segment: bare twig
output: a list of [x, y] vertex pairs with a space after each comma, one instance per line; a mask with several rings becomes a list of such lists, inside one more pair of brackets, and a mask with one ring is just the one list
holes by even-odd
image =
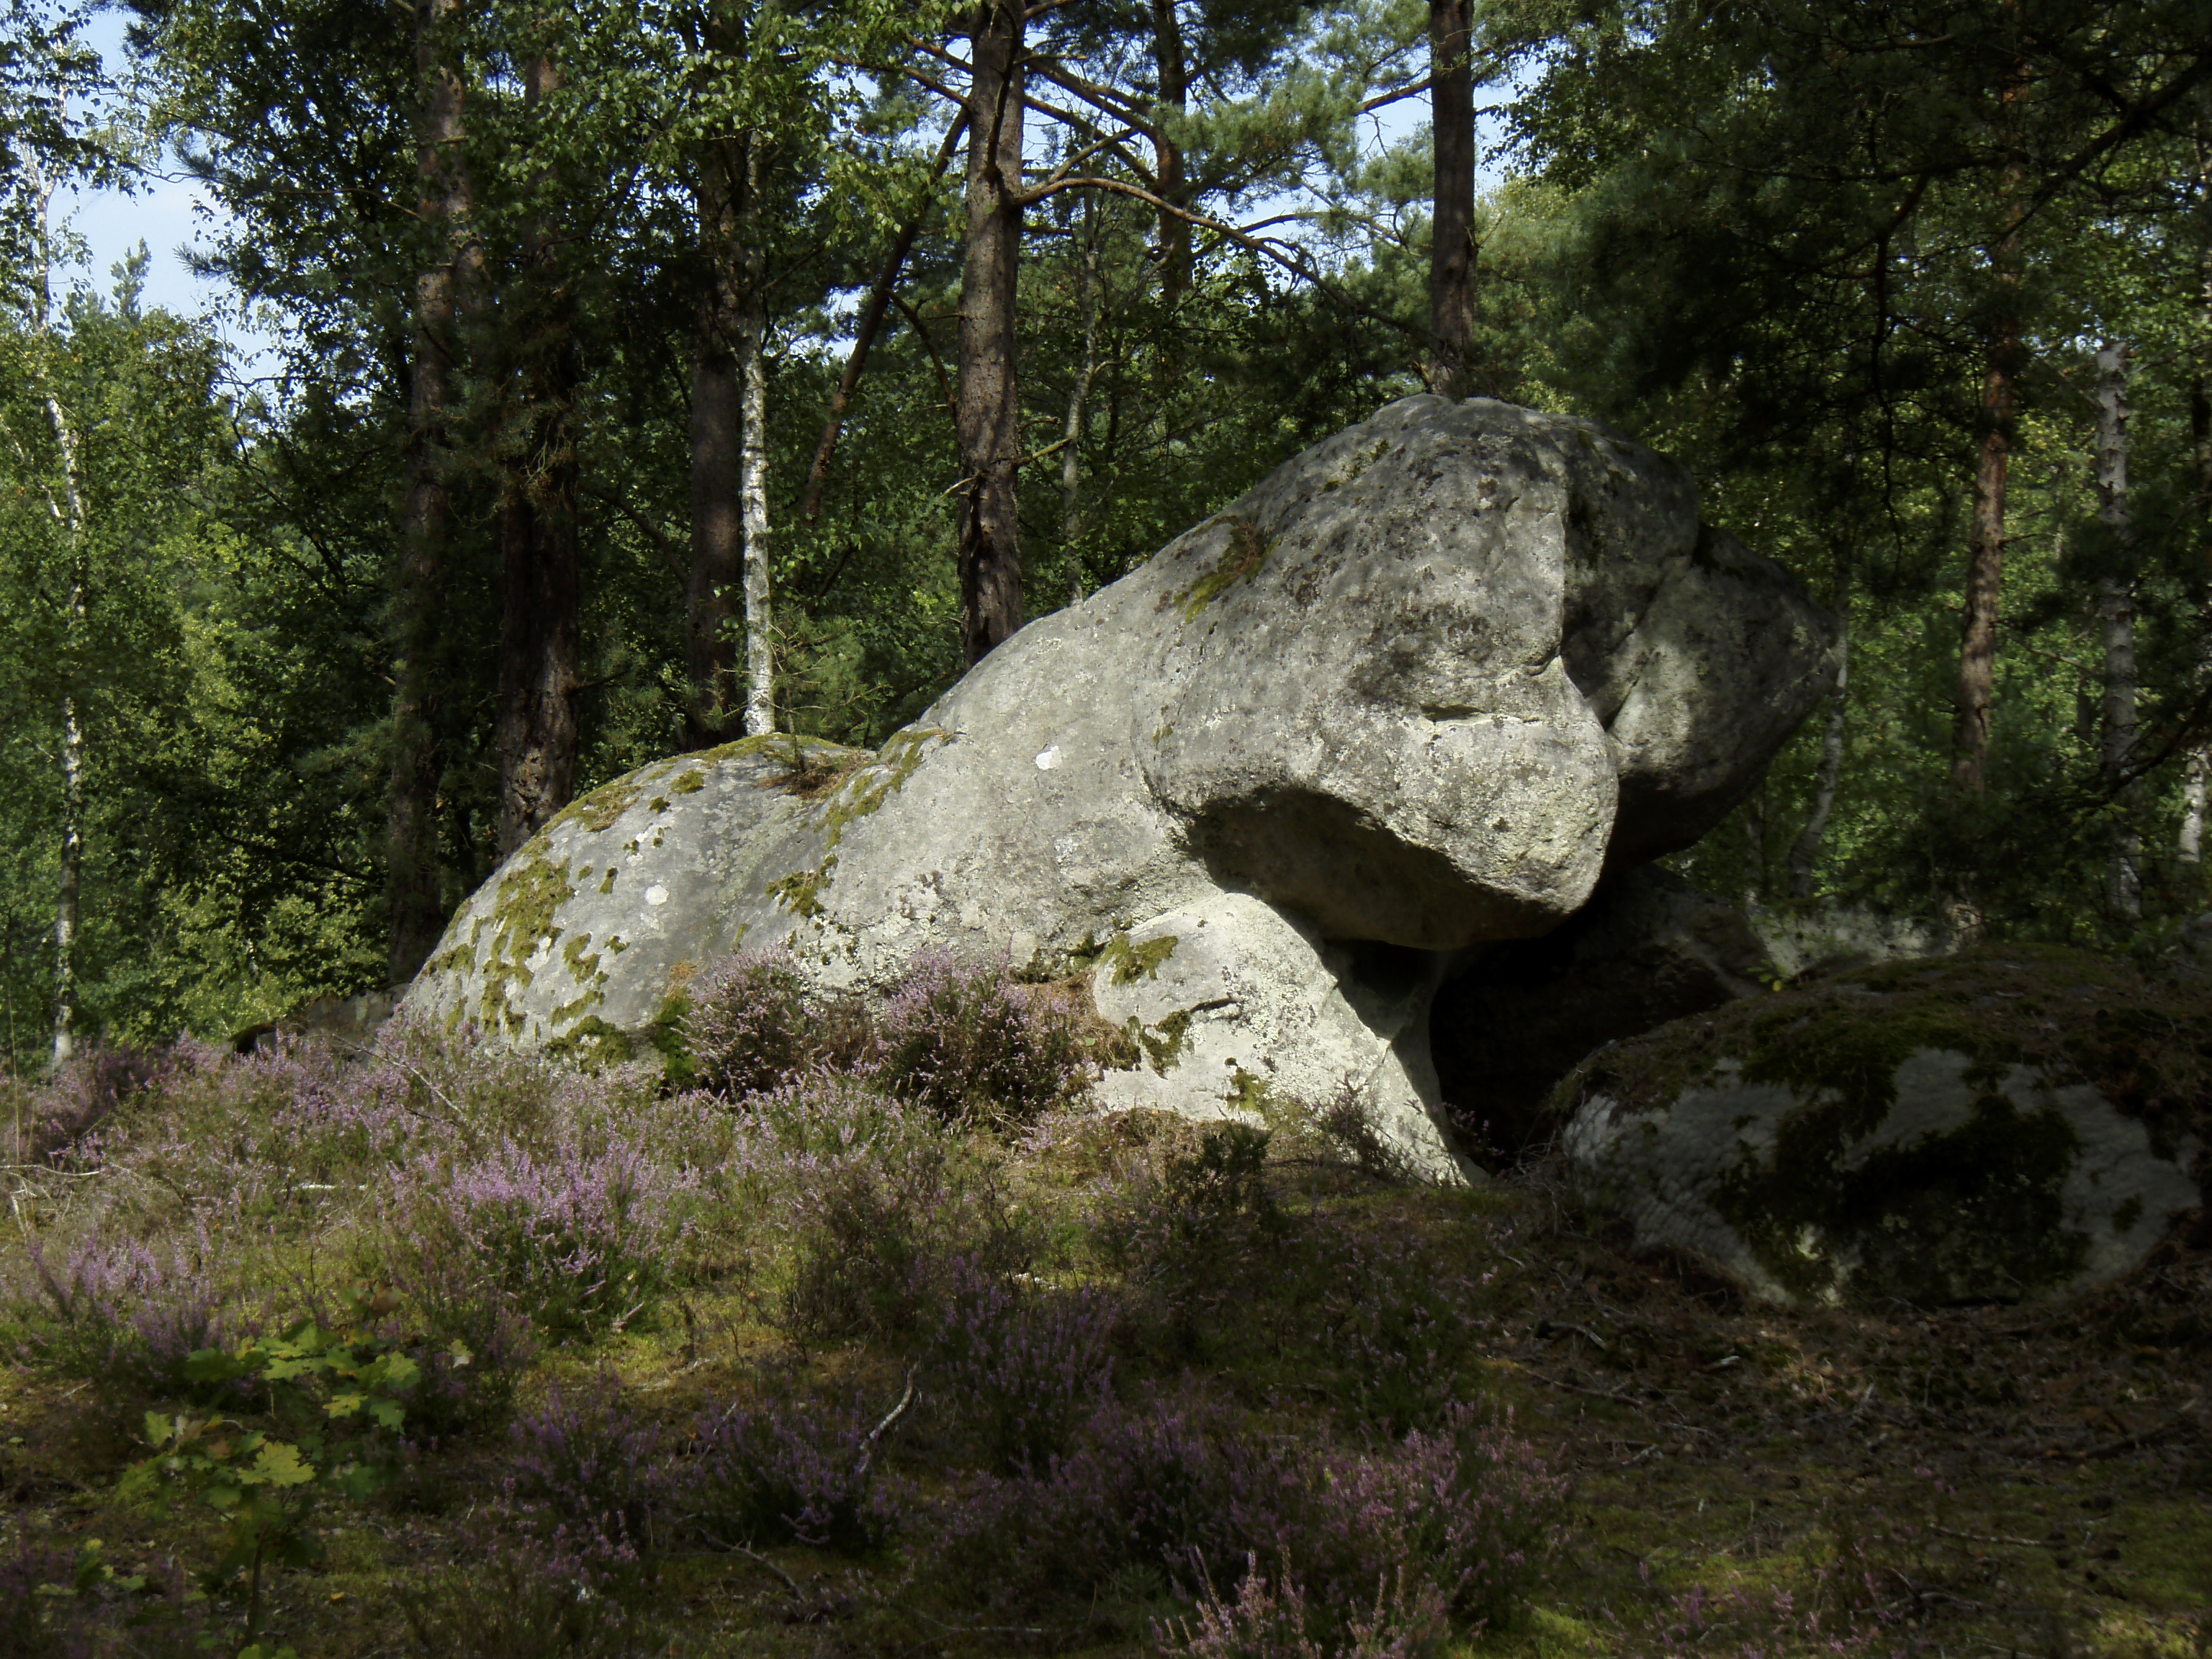
[[867, 1472], [878, 1441], [895, 1425], [910, 1407], [915, 1397], [914, 1369], [909, 1368], [905, 1379], [904, 1389], [899, 1400], [862, 1441], [854, 1471], [856, 1479]]

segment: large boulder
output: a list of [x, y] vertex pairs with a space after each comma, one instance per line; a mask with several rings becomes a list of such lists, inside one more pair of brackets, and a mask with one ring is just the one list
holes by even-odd
[[1596, 1214], [1626, 1225], [1638, 1245], [1695, 1251], [1772, 1300], [1872, 1307], [1899, 1301], [1923, 1305], [2045, 1297], [2124, 1274], [2200, 1209], [2212, 1121], [2212, 991], [2146, 979], [2131, 968], [2076, 951], [2012, 945], [1855, 970], [1665, 1027], [1594, 1054], [1561, 1089], [1562, 1148], [1571, 1181]]
[[1547, 1115], [1555, 1087], [1587, 1056], [1604, 1045], [1771, 988], [1783, 974], [1742, 908], [1699, 891], [1666, 871], [1649, 866], [1607, 877], [1583, 909], [1542, 939], [1502, 943], [1481, 953], [1440, 988], [1431, 1013], [1432, 1053], [1443, 1097], [1479, 1128], [1485, 1144], [1502, 1158], [1519, 1156], [1555, 1127]]
[[1596, 426], [1496, 402], [1407, 398], [1304, 453], [1109, 589], [1023, 629], [872, 757], [790, 752], [790, 738], [761, 739], [647, 768], [573, 806], [466, 903], [410, 994], [411, 1006], [537, 1046], [632, 1043], [668, 1020], [690, 974], [717, 950], [787, 944], [818, 984], [874, 994], [896, 982], [921, 947], [1001, 954], [1039, 978], [1086, 972], [1101, 1010], [1145, 1036], [1146, 1064], [1106, 1079], [1107, 1096], [1212, 1112], [1250, 1103], [1262, 1089], [1361, 1092], [1414, 1157], [1451, 1169], [1426, 1042], [1427, 1002], [1450, 954], [1491, 940], [1540, 936], [1583, 905], [1600, 876], [1691, 843], [1752, 788], [1768, 757], [1832, 684], [1836, 626], [1786, 574], [1698, 520], [1692, 483], [1678, 466]]

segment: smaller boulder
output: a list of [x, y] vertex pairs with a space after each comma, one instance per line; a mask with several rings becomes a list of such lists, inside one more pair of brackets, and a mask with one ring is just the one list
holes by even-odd
[[2212, 993], [2149, 981], [2124, 964], [2052, 947], [1990, 946], [1940, 960], [1898, 962], [1731, 1005], [1593, 1054], [1561, 1088], [1562, 1150], [1572, 1186], [1595, 1215], [1627, 1224], [1638, 1246], [1683, 1248], [1709, 1258], [1764, 1297], [1792, 1304], [1935, 1305], [2045, 1298], [2124, 1275], [2201, 1207], [2212, 1097]]

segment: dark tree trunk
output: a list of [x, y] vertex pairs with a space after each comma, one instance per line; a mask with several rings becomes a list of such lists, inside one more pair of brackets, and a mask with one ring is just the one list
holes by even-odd
[[[1190, 206], [1185, 160], [1180, 143], [1180, 123], [1187, 109], [1188, 89], [1185, 46], [1175, 0], [1152, 0], [1158, 99], [1155, 114], [1161, 130], [1156, 137], [1157, 191], [1163, 202], [1186, 210]], [[1164, 210], [1159, 214], [1160, 289], [1164, 310], [1172, 320], [1189, 288], [1193, 271], [1192, 228], [1188, 219]]]
[[[509, 445], [501, 511], [502, 610], [495, 734], [501, 781], [500, 852], [508, 855], [543, 826], [573, 795], [580, 736], [576, 702], [580, 685], [580, 560], [573, 410], [575, 381], [574, 331], [549, 202], [529, 239], [515, 295], [520, 305], [507, 320], [509, 342], [520, 351], [519, 407], [504, 440]], [[524, 83], [526, 105], [539, 106], [561, 84], [550, 50], [531, 62]], [[542, 173], [537, 184], [543, 201], [552, 196], [553, 182]]]
[[[2181, 863], [2193, 866], [2201, 863], [2209, 784], [2212, 784], [2212, 744], [2200, 742], [2190, 747], [2185, 764], [2184, 811], [2176, 846]], [[2200, 521], [2212, 520], [2212, 384], [2201, 374], [2192, 381], [2191, 407], [2193, 447], [2196, 459]], [[2212, 673], [2212, 629], [2200, 630], [2201, 647], [2197, 673], [2199, 688]], [[2209, 344], [2212, 344], [2212, 260], [2208, 261], [2204, 295], [2206, 311], [2202, 321]]]
[[1090, 394], [1097, 368], [1099, 240], [1095, 198], [1086, 192], [1082, 204], [1079, 256], [1077, 268], [1079, 313], [1083, 324], [1083, 354], [1071, 392], [1065, 423], [1061, 475], [1062, 544], [1069, 574], [1069, 604], [1079, 604], [1084, 599], [1082, 456], [1088, 423]]
[[469, 180], [458, 149], [463, 137], [464, 88], [447, 58], [441, 37], [454, 0], [418, 0], [416, 15], [416, 72], [422, 105], [418, 131], [419, 213], [427, 243], [416, 283], [405, 494], [395, 588], [397, 628], [392, 774], [387, 823], [388, 975], [392, 985], [410, 980], [435, 945], [444, 925], [438, 797], [444, 758], [438, 728], [445, 564], [450, 527], [447, 419], [459, 350], [458, 326], [470, 201]]
[[707, 272], [697, 326], [691, 407], [691, 560], [687, 588], [687, 663], [690, 684], [685, 727], [686, 747], [703, 749], [738, 736], [742, 696], [734, 625], [741, 612], [744, 544], [740, 490], [742, 369], [738, 349], [744, 326], [738, 198], [745, 174], [746, 139], [742, 137], [710, 138], [701, 148], [697, 185], [698, 233]]
[[1434, 187], [1431, 281], [1432, 350], [1430, 385], [1435, 394], [1456, 399], [1474, 394], [1475, 244], [1474, 215], [1476, 159], [1473, 91], [1471, 0], [1430, 0]]
[[2133, 530], [2129, 483], [2129, 346], [2124, 342], [2107, 340], [2097, 353], [2097, 433], [2094, 478], [2100, 520], [2124, 564], [2100, 576], [2097, 596], [2104, 659], [2101, 717], [2102, 765], [2106, 787], [2114, 792], [2116, 813], [2106, 884], [2107, 907], [2115, 921], [2130, 924], [2141, 919], [2141, 787], [2128, 775], [2136, 744], [2138, 676], [2135, 644], [2136, 582], [2128, 554]]
[[[2023, 165], [2015, 154], [2000, 183], [2007, 222], [1992, 254], [1998, 301], [1989, 338], [1976, 447], [1973, 513], [1965, 585], [1960, 656], [1956, 692], [1953, 773], [1954, 785], [1961, 793], [1977, 797], [1985, 791], [2006, 531], [2007, 496], [2021, 346], [2019, 307], [2023, 237], [2021, 202]], [[2017, 119], [2014, 108], [2027, 91], [2027, 68], [2021, 63], [2009, 73], [1999, 100], [2008, 125]]]
[[966, 256], [962, 289], [958, 376], [961, 511], [957, 552], [963, 659], [971, 665], [1021, 627], [1023, 617], [1017, 500], [1019, 430], [1016, 374], [1016, 295], [1023, 215], [1023, 10], [1018, 0], [983, 0], [975, 14], [971, 38]]
[[2019, 341], [2015, 325], [2007, 323], [1991, 346], [1985, 374], [1975, 480], [1973, 516], [1967, 564], [1954, 729], [1954, 782], [1961, 792], [1978, 795], [1984, 791], [1994, 688], [1994, 670], [2005, 544], [2007, 495]]

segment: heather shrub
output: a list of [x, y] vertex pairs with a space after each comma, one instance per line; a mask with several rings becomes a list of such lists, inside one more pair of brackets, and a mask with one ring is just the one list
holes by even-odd
[[1510, 1421], [1488, 1419], [1476, 1407], [1455, 1407], [1439, 1433], [1411, 1433], [1396, 1447], [1370, 1455], [1322, 1458], [1309, 1483], [1270, 1526], [1279, 1555], [1326, 1611], [1348, 1623], [1378, 1587], [1396, 1583], [1401, 1597], [1432, 1598], [1465, 1627], [1486, 1628], [1506, 1623], [1558, 1524], [1565, 1486], [1530, 1445], [1512, 1432]]
[[1223, 1246], [1255, 1232], [1280, 1234], [1285, 1223], [1268, 1186], [1265, 1164], [1272, 1139], [1268, 1132], [1239, 1122], [1229, 1121], [1203, 1126], [1176, 1124], [1158, 1136], [1150, 1158], [1123, 1172], [1102, 1192], [1091, 1221], [1094, 1244], [1110, 1264], [1146, 1282], [1177, 1279], [1204, 1269]]
[[733, 1198], [775, 1216], [786, 1274], [774, 1317], [785, 1332], [802, 1342], [872, 1334], [902, 1343], [928, 1330], [956, 1254], [1000, 1263], [1020, 1253], [1020, 1242], [1004, 1213], [990, 1167], [937, 1119], [872, 1092], [850, 1078], [825, 1078], [784, 1087], [752, 1098], [744, 1136], [722, 1176]]
[[648, 1542], [653, 1513], [664, 1484], [656, 1458], [662, 1440], [659, 1428], [632, 1410], [615, 1375], [604, 1371], [589, 1384], [550, 1393], [538, 1409], [520, 1413], [510, 1427], [512, 1497], [520, 1504], [544, 1511], [577, 1532], [593, 1530], [613, 1544]]
[[1396, 1186], [1419, 1179], [1419, 1172], [1408, 1152], [1384, 1127], [1371, 1103], [1354, 1080], [1347, 1079], [1324, 1102], [1316, 1105], [1296, 1099], [1269, 1103], [1268, 1117], [1284, 1151], [1312, 1161], [1352, 1170], [1373, 1181]]
[[1109, 1387], [1114, 1305], [1103, 1293], [1087, 1287], [1069, 1291], [1043, 1291], [957, 1257], [952, 1265], [942, 1326], [932, 1349], [933, 1370], [944, 1411], [977, 1431], [992, 1466], [1010, 1472], [1044, 1467], [1048, 1460], [1066, 1452], [1077, 1430], [1094, 1413]]
[[899, 1523], [898, 1505], [876, 1476], [870, 1421], [855, 1407], [839, 1411], [795, 1404], [779, 1410], [727, 1409], [702, 1414], [694, 1430], [691, 1460], [673, 1501], [692, 1531], [716, 1547], [751, 1547], [794, 1541], [850, 1555], [863, 1555], [880, 1547]]
[[699, 1088], [738, 1096], [774, 1088], [829, 1057], [818, 1041], [820, 1011], [810, 1007], [804, 982], [785, 949], [738, 952], [713, 963], [689, 988], [690, 1002], [681, 1021], [681, 1032]]
[[624, 1592], [635, 1563], [625, 1552], [611, 1551], [594, 1535], [580, 1539], [556, 1528], [548, 1537], [504, 1536], [476, 1558], [426, 1575], [396, 1593], [408, 1626], [412, 1651], [425, 1659], [551, 1659], [557, 1655], [577, 1659], [639, 1659], [660, 1649], [661, 1637]]
[[880, 1086], [946, 1120], [1008, 1124], [1028, 1122], [1087, 1089], [1092, 1075], [1085, 1020], [1066, 993], [1015, 981], [1005, 960], [962, 967], [945, 951], [930, 950], [916, 954], [903, 987], [882, 1008], [878, 1019]]
[[1158, 1632], [1160, 1647], [1175, 1659], [1428, 1659], [1446, 1650], [1452, 1634], [1449, 1618], [1433, 1590], [1417, 1582], [1411, 1588], [1402, 1568], [1394, 1581], [1378, 1585], [1373, 1607], [1343, 1620], [1316, 1615], [1297, 1579], [1279, 1570], [1272, 1578], [1255, 1555], [1250, 1556], [1232, 1598], [1224, 1598], [1209, 1581], [1191, 1618], [1170, 1622]]
[[25, 1540], [0, 1558], [0, 1651], [15, 1659], [76, 1659], [92, 1651], [72, 1595], [76, 1562], [70, 1553]]
[[1443, 1261], [1416, 1236], [1379, 1230], [1362, 1232], [1320, 1227], [1304, 1242], [1304, 1269], [1316, 1293], [1316, 1329], [1323, 1383], [1341, 1408], [1395, 1438], [1418, 1428], [1433, 1430], [1443, 1423], [1460, 1392], [1460, 1372], [1480, 1328], [1466, 1314], [1475, 1286], [1458, 1264]]
[[1249, 1551], [1270, 1541], [1252, 1523], [1274, 1516], [1304, 1471], [1286, 1450], [1241, 1435], [1231, 1413], [1202, 1401], [1155, 1398], [1133, 1407], [1107, 1401], [1084, 1427], [1071, 1454], [1004, 1477], [985, 1474], [967, 1485], [944, 1518], [948, 1555], [990, 1600], [1026, 1604], [1046, 1597], [1091, 1595], [1133, 1567], [1190, 1581], [1212, 1574], [1232, 1578]]
[[[1090, 1595], [1129, 1565], [1158, 1567], [1214, 1609], [1185, 1638], [1291, 1641], [1283, 1649], [1214, 1647], [1193, 1651], [1304, 1653], [1295, 1641], [1312, 1640], [1320, 1652], [1427, 1652], [1425, 1631], [1441, 1619], [1469, 1631], [1505, 1623], [1556, 1528], [1565, 1485], [1509, 1427], [1462, 1407], [1443, 1431], [1367, 1454], [1314, 1452], [1249, 1436], [1219, 1407], [1155, 1400], [1137, 1409], [1109, 1403], [1094, 1414], [1071, 1455], [1010, 1479], [986, 1477], [969, 1485], [946, 1519], [951, 1557], [1001, 1598]], [[1273, 1563], [1273, 1576], [1239, 1611], [1237, 1585], [1256, 1560]], [[1295, 1614], [1295, 1640], [1280, 1621]]]
[[32, 1080], [0, 1076], [0, 1124], [4, 1124], [10, 1161], [20, 1165], [81, 1161], [73, 1157], [118, 1108], [147, 1089], [158, 1086], [171, 1066], [165, 1051], [103, 1046], [80, 1054]]
[[638, 1142], [572, 1127], [540, 1151], [504, 1138], [473, 1157], [464, 1152], [424, 1152], [392, 1173], [377, 1242], [385, 1276], [396, 1285], [416, 1287], [433, 1304], [425, 1312], [481, 1321], [501, 1302], [553, 1337], [593, 1335], [626, 1322], [650, 1305], [662, 1287], [676, 1223], [671, 1202], [672, 1176]]
[[25, 1364], [93, 1382], [106, 1389], [161, 1398], [187, 1394], [185, 1361], [195, 1351], [220, 1345], [245, 1325], [215, 1272], [215, 1245], [204, 1231], [159, 1249], [138, 1241], [112, 1241], [90, 1232], [58, 1255], [36, 1239], [25, 1239], [24, 1255], [30, 1283], [10, 1285], [13, 1358]]

